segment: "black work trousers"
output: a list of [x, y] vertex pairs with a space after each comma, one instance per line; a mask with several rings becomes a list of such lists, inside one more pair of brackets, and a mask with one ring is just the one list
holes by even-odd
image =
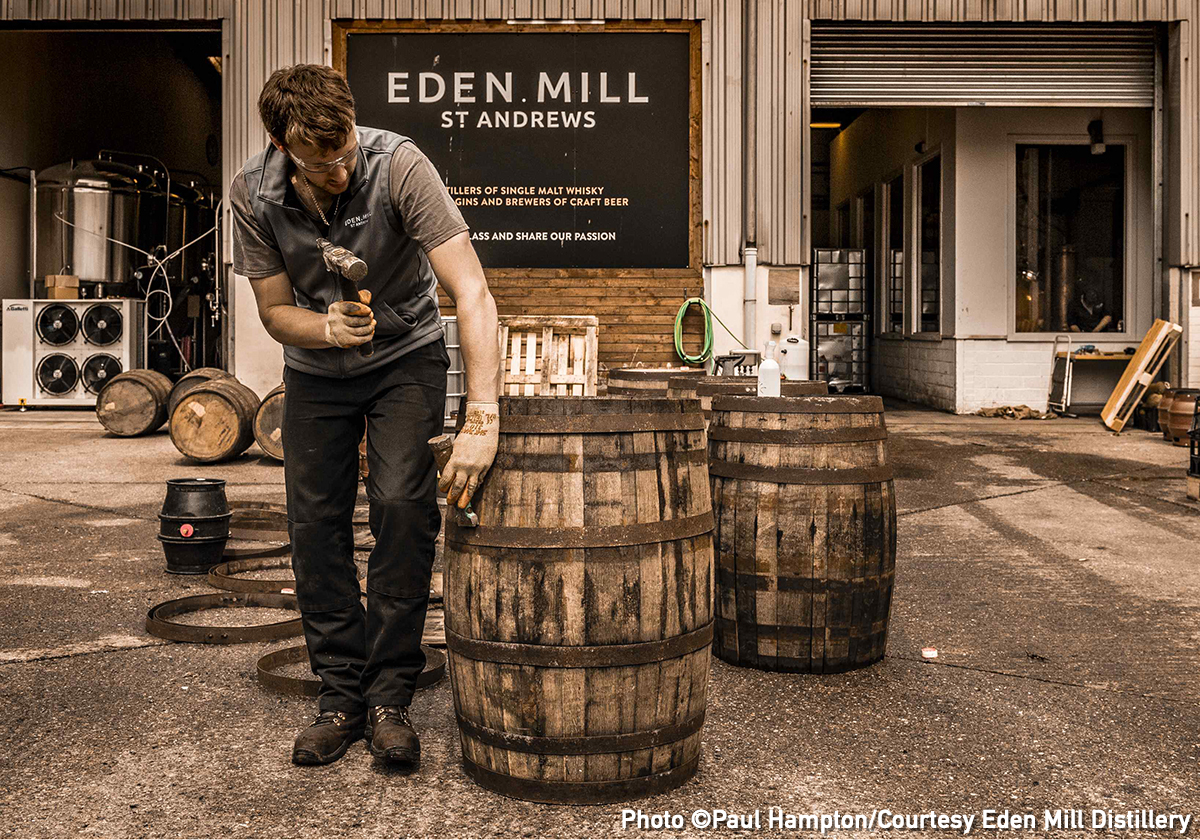
[[[420, 648], [436, 542], [441, 523], [436, 494], [436, 468], [427, 440], [443, 431], [448, 355], [442, 339], [377, 370], [344, 380], [285, 369], [286, 394], [282, 432], [289, 525], [297, 596], [312, 669], [321, 681], [318, 707], [356, 715], [369, 705], [409, 705], [426, 658]], [[369, 557], [366, 608], [362, 605], [354, 555], [353, 516], [358, 486], [358, 447], [367, 427], [369, 526], [377, 542]]]

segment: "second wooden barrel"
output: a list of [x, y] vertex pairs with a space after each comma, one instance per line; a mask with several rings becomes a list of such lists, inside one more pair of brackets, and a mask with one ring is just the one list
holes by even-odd
[[180, 400], [188, 393], [208, 381], [215, 379], [233, 378], [231, 374], [219, 368], [203, 367], [193, 369], [185, 374], [175, 383], [170, 396], [168, 407], [168, 417], [172, 416]]
[[[757, 395], [757, 377], [749, 376], [705, 376], [703, 377], [677, 377], [669, 380], [667, 396], [673, 398], [698, 399], [707, 423], [711, 418], [711, 405], [713, 397], [719, 395], [737, 395], [744, 396]], [[785, 381], [781, 382], [782, 397], [828, 395], [828, 384], [823, 381]]]
[[231, 459], [241, 454], [254, 442], [253, 425], [259, 402], [256, 394], [236, 379], [230, 377], [206, 381], [182, 397], [171, 414], [169, 425], [171, 440], [179, 451], [190, 459], [201, 462], [218, 462]]
[[253, 425], [254, 439], [267, 455], [277, 460], [283, 461], [282, 427], [285, 393], [285, 386], [281, 384], [265, 395], [256, 412]]
[[1175, 446], [1188, 446], [1190, 441], [1189, 434], [1198, 396], [1200, 396], [1200, 389], [1183, 388], [1173, 391], [1174, 396], [1169, 406], [1167, 419], [1168, 429], [1167, 437]]
[[146, 369], [134, 369], [118, 375], [104, 385], [97, 397], [96, 407], [97, 419], [111, 433], [120, 436], [137, 436], [152, 432], [161, 427], [167, 418], [168, 402], [172, 386], [169, 378], [157, 371]]
[[696, 772], [705, 711], [712, 631], [713, 520], [705, 462], [703, 420], [696, 401], [586, 397], [500, 397], [500, 451], [474, 502], [480, 526], [466, 529], [447, 518], [445, 552], [445, 613], [453, 692], [466, 773], [484, 787], [518, 799], [558, 803], [615, 802], [654, 794], [679, 786]]
[[620, 368], [609, 371], [607, 395], [614, 396], [653, 398], [666, 397], [669, 379], [679, 377], [704, 377], [708, 374], [704, 368], [667, 367], [663, 368]]
[[824, 673], [848, 670], [874, 663], [884, 656], [894, 576], [896, 547], [896, 508], [891, 469], [886, 458], [886, 436], [882, 400], [877, 397], [766, 398], [717, 396], [713, 403], [713, 421], [708, 431], [716, 540], [717, 588], [715, 654], [725, 662], [769, 670]]
[[1174, 390], [1166, 390], [1163, 395], [1157, 407], [1157, 414], [1159, 426], [1164, 440], [1170, 440], [1169, 421], [1169, 413], [1171, 404], [1174, 399]]

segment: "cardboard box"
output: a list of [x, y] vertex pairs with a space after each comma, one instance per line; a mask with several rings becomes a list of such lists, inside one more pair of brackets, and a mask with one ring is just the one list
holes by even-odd
[[47, 299], [57, 300], [60, 299], [79, 299], [79, 289], [71, 287], [56, 287], [47, 288], [46, 295]]
[[46, 275], [45, 282], [47, 288], [79, 288], [79, 277], [75, 275]]

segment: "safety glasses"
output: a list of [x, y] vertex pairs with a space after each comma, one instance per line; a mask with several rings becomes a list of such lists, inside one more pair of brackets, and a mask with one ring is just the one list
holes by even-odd
[[289, 150], [286, 150], [288, 155], [297, 167], [307, 172], [318, 174], [322, 174], [330, 172], [339, 166], [344, 166], [358, 151], [357, 141], [353, 148], [344, 155], [332, 161], [318, 164], [308, 164], [301, 161]]

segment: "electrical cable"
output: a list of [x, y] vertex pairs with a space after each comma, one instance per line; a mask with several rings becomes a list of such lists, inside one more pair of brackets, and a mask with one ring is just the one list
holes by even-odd
[[63, 224], [99, 238], [102, 238], [110, 242], [134, 251], [143, 255], [150, 259], [153, 259], [153, 255], [146, 251], [122, 241], [88, 229], [67, 220], [60, 213], [55, 212], [53, 217]]
[[[744, 348], [749, 349], [719, 318], [702, 298], [688, 298], [681, 306], [676, 315], [674, 331], [675, 350], [680, 359], [690, 365], [697, 365], [707, 362], [712, 356], [714, 340], [714, 331], [712, 322], [714, 318], [736, 342]], [[683, 346], [683, 321], [687, 312], [693, 304], [700, 307], [704, 320], [704, 342], [700, 354], [695, 356], [685, 353]]]

